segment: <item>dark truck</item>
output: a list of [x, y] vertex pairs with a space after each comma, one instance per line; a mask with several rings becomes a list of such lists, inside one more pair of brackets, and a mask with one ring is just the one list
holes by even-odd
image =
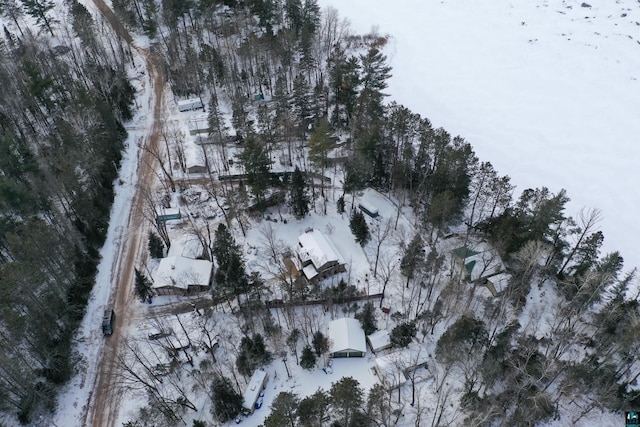
[[106, 336], [110, 336], [113, 332], [113, 328], [114, 324], [115, 316], [113, 309], [106, 309], [104, 312], [103, 320], [102, 325], [103, 334]]

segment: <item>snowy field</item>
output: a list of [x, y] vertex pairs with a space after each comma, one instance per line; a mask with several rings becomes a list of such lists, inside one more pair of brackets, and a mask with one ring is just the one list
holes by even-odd
[[640, 123], [640, 5], [634, 0], [587, 0], [592, 7], [581, 7], [581, 0], [455, 0], [433, 1], [405, 0], [398, 2], [379, 0], [320, 0], [319, 5], [336, 7], [341, 16], [350, 19], [354, 32], [365, 33], [376, 25], [380, 33], [393, 36], [386, 51], [394, 71], [388, 89], [389, 97], [430, 119], [433, 124], [469, 141], [482, 161], [490, 161], [500, 173], [510, 175], [518, 196], [523, 189], [546, 186], [555, 192], [564, 187], [572, 199], [566, 213], [575, 217], [583, 207], [597, 207], [604, 213], [601, 228], [605, 235], [605, 251], [619, 250], [625, 259], [626, 271], [640, 264], [640, 253], [633, 248], [640, 228], [635, 217], [640, 208], [640, 200], [637, 195]]

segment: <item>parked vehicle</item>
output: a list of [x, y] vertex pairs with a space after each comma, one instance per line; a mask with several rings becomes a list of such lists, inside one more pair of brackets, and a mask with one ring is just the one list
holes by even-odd
[[263, 403], [264, 396], [264, 392], [261, 392], [255, 404], [255, 409], [259, 409], [262, 407]]
[[112, 335], [113, 331], [114, 324], [115, 318], [115, 314], [113, 309], [106, 309], [104, 312], [103, 320], [102, 325], [103, 335], [108, 336]]

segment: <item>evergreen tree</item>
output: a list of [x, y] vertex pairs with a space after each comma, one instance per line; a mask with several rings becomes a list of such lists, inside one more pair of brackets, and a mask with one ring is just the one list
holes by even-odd
[[302, 29], [303, 21], [303, 8], [301, 0], [286, 0], [284, 7], [285, 14], [289, 27], [293, 32], [296, 37], [299, 36]]
[[316, 363], [316, 356], [312, 349], [310, 345], [306, 345], [303, 349], [300, 360], [300, 366], [307, 370], [311, 370], [315, 367]]
[[211, 389], [211, 394], [213, 402], [212, 410], [213, 416], [220, 422], [225, 422], [231, 420], [239, 414], [242, 409], [243, 402], [243, 398], [239, 393], [235, 391], [228, 379], [222, 376], [215, 375], [212, 382]]
[[259, 367], [270, 363], [273, 358], [272, 354], [266, 349], [262, 335], [256, 334], [252, 337], [248, 337], [246, 336], [242, 338], [238, 356], [236, 360], [236, 367], [241, 374], [248, 377], [252, 375], [255, 370]]
[[[24, 12], [20, 4], [15, 0], [0, 0], [0, 15], [12, 20], [18, 29], [22, 36], [24, 34], [19, 24], [18, 19]], [[5, 33], [9, 30], [5, 28]]]
[[152, 298], [154, 295], [152, 284], [148, 278], [136, 268], [134, 269], [135, 275], [135, 290], [136, 294], [142, 302], [146, 301]]
[[391, 67], [386, 64], [387, 58], [376, 48], [372, 46], [365, 55], [360, 55], [360, 62], [362, 70], [360, 83], [361, 81], [362, 87], [358, 100], [358, 126], [364, 128], [382, 119], [384, 110], [382, 101], [385, 95], [382, 91], [388, 87], [387, 81], [391, 76]]
[[413, 278], [415, 273], [421, 266], [424, 262], [424, 246], [421, 238], [419, 234], [416, 234], [408, 246], [406, 247], [405, 252], [401, 260], [400, 267], [402, 274], [407, 277], [407, 281], [406, 286], [409, 287], [409, 281]]
[[[329, 164], [328, 156], [329, 150], [333, 147], [334, 143], [331, 137], [331, 130], [326, 119], [323, 117], [309, 139], [309, 159], [315, 170], [317, 172], [321, 175], [321, 196], [325, 196], [324, 190], [325, 186], [323, 176], [324, 178], [325, 171]], [[326, 202], [325, 207], [324, 214], [326, 214]]]
[[164, 258], [164, 245], [161, 239], [154, 233], [150, 232], [149, 234], [148, 249], [150, 254], [152, 258]]
[[386, 387], [381, 384], [377, 383], [369, 390], [366, 405], [366, 413], [370, 422], [374, 423], [374, 425], [390, 425], [390, 420], [392, 409], [390, 404], [389, 393]]
[[260, 142], [252, 135], [246, 138], [243, 152], [239, 156], [241, 163], [245, 170], [248, 185], [250, 186], [253, 194], [259, 207], [263, 210], [266, 193], [269, 183], [270, 177], [269, 172], [272, 161], [270, 159], [264, 144]]
[[142, 27], [146, 35], [150, 38], [154, 38], [157, 34], [158, 25], [157, 20], [157, 15], [158, 9], [155, 0], [142, 0], [142, 7], [144, 11], [145, 17], [142, 22]]
[[289, 348], [296, 358], [296, 363], [299, 364], [297, 348], [299, 337], [300, 339], [300, 330], [296, 328], [295, 328], [291, 330], [286, 342], [289, 347]]
[[22, 3], [27, 14], [31, 15], [36, 21], [37, 25], [43, 25], [47, 28], [53, 38], [54, 35], [50, 24], [52, 23], [52, 18], [47, 16], [50, 10], [54, 8], [55, 4], [52, 0], [20, 0]]
[[344, 195], [343, 195], [339, 197], [336, 203], [337, 212], [340, 214], [344, 213], [345, 211], [345, 206]]
[[218, 100], [216, 95], [212, 94], [209, 105], [208, 119], [209, 135], [213, 140], [214, 143], [221, 144], [225, 144], [226, 139], [227, 137], [228, 129], [223, 116], [219, 108]]
[[320, 357], [321, 355], [329, 350], [329, 341], [327, 337], [319, 331], [314, 333], [312, 340], [312, 343], [316, 356]]
[[305, 420], [307, 424], [304, 425], [315, 426], [322, 426], [328, 413], [329, 397], [322, 389], [318, 389], [315, 393], [302, 399], [298, 405], [297, 414], [300, 420]]
[[363, 391], [358, 382], [358, 381], [351, 377], [345, 377], [332, 384], [329, 393], [331, 405], [340, 416], [342, 420], [341, 426], [349, 426], [354, 415], [362, 406], [363, 402]]
[[405, 322], [394, 327], [390, 335], [390, 340], [393, 347], [400, 348], [406, 348], [410, 344], [417, 333], [416, 326], [414, 322]]
[[371, 302], [367, 302], [362, 308], [360, 312], [355, 315], [355, 318], [359, 320], [366, 335], [370, 335], [377, 330], [377, 327], [375, 315], [375, 310], [374, 306]]
[[218, 267], [215, 274], [215, 279], [219, 287], [228, 291], [237, 296], [247, 291], [248, 287], [248, 278], [245, 269], [244, 261], [239, 247], [225, 225], [221, 223], [215, 233], [215, 240], [213, 246], [213, 253], [216, 259]]
[[331, 122], [333, 126], [339, 129], [348, 129], [356, 103], [360, 82], [360, 65], [357, 57], [351, 57], [347, 58], [345, 52], [340, 46], [337, 46], [329, 59], [329, 76], [331, 91], [330, 102], [333, 107], [331, 117]]
[[469, 316], [465, 315], [458, 319], [439, 339], [436, 346], [436, 359], [440, 362], [449, 365], [456, 361], [467, 361], [473, 353], [481, 354], [488, 341], [488, 334], [484, 322]]
[[363, 213], [359, 210], [355, 210], [351, 217], [350, 224], [350, 228], [356, 240], [363, 248], [370, 239], [370, 232]]
[[296, 410], [300, 401], [298, 396], [294, 393], [288, 392], [280, 392], [272, 402], [270, 415], [265, 419], [264, 424], [265, 427], [296, 427], [297, 415]]
[[292, 175], [290, 198], [290, 203], [294, 216], [298, 219], [305, 217], [309, 211], [309, 205], [310, 201], [307, 192], [304, 174], [300, 170], [297, 165]]
[[299, 136], [302, 137], [306, 134], [307, 127], [311, 122], [311, 117], [310, 117], [312, 110], [310, 102], [310, 88], [305, 76], [299, 74], [294, 81], [292, 102], [297, 121], [299, 125]]

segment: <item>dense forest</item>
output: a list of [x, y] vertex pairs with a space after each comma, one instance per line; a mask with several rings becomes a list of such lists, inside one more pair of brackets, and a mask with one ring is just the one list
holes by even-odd
[[[71, 351], [73, 334], [83, 317], [88, 297], [93, 285], [99, 254], [106, 233], [113, 194], [113, 182], [117, 177], [120, 159], [127, 134], [122, 123], [131, 118], [134, 92], [127, 79], [125, 68], [129, 58], [119, 40], [107, 30], [99, 27], [84, 6], [75, 1], [66, 1], [65, 22], [60, 24], [59, 36], [52, 40], [52, 2], [9, 2], [0, 2], [2, 15], [15, 21], [15, 33], [6, 27], [0, 47], [0, 70], [3, 89], [0, 94], [0, 301], [0, 410], [18, 413], [21, 421], [28, 422], [33, 412], [53, 409], [56, 387], [68, 380], [73, 373], [74, 357]], [[38, 34], [38, 28], [18, 25], [21, 14], [33, 14], [47, 33]]]
[[[479, 160], [468, 142], [387, 98], [385, 92], [392, 71], [384, 52], [388, 37], [378, 34], [354, 35], [333, 9], [321, 11], [315, 0], [112, 0], [115, 11], [131, 30], [147, 36], [163, 60], [175, 99], [200, 97], [206, 102], [209, 131], [202, 149], [210, 180], [208, 188], [227, 224], [199, 237], [217, 263], [215, 296], [238, 301], [265, 285], [258, 275], [245, 271], [240, 247], [229, 230], [250, 227], [249, 207], [265, 213], [271, 196], [283, 187], [294, 217], [349, 210], [344, 198], [369, 186], [414, 209], [415, 225], [402, 249], [399, 271], [407, 288], [417, 292], [417, 304], [409, 302], [391, 336], [396, 348], [423, 341], [443, 327], [434, 350], [437, 403], [431, 426], [447, 423], [456, 404], [457, 419], [472, 425], [534, 425], [557, 416], [561, 404], [575, 408], [577, 421], [594, 409], [617, 411], [640, 406], [638, 351], [640, 320], [637, 296], [629, 294], [636, 284], [635, 270], [626, 273], [619, 253], [601, 254], [604, 236], [597, 228], [600, 212], [586, 209], [574, 219], [564, 210], [569, 198], [564, 190], [528, 189], [514, 197], [514, 186], [488, 162]], [[130, 54], [117, 38], [94, 20], [78, 1], [66, 0], [68, 23], [47, 19], [53, 4], [46, 1], [0, 2], [1, 12], [18, 32], [5, 28], [1, 73], [6, 90], [1, 92], [0, 216], [0, 308], [0, 409], [17, 414], [24, 423], [37, 411], [50, 410], [56, 388], [72, 375], [71, 337], [83, 315], [107, 227], [110, 204], [126, 133], [121, 123], [131, 118], [133, 91], [125, 76]], [[403, 407], [381, 386], [364, 393], [352, 378], [343, 378], [327, 391], [302, 398], [288, 391], [277, 396], [265, 426], [323, 425], [329, 418], [334, 426], [375, 426], [396, 424]], [[477, 286], [462, 277], [444, 274], [447, 264], [440, 243], [453, 232], [470, 242], [482, 238], [498, 251], [512, 277], [503, 295], [479, 305], [471, 303]], [[248, 328], [231, 381], [222, 371], [209, 382], [214, 415], [220, 422], [232, 419], [240, 409], [235, 370], [242, 376], [273, 360], [265, 346], [278, 347], [272, 323], [247, 320]], [[553, 287], [545, 314], [551, 320], [545, 335], [535, 325], [519, 323], [532, 289]], [[187, 171], [180, 140], [174, 137], [175, 146], [160, 155], [167, 193], [175, 191], [173, 167]], [[245, 169], [243, 184], [216, 180], [229, 172], [228, 139], [242, 140], [243, 153], [235, 160]], [[309, 198], [305, 176], [323, 176], [328, 168], [343, 169], [342, 196], [336, 200], [323, 184], [312, 181]], [[363, 218], [351, 212], [351, 229], [361, 245], [376, 244], [379, 252], [385, 230], [369, 231]], [[269, 153], [278, 153], [286, 164], [299, 166], [287, 180], [273, 179]], [[321, 336], [301, 352], [300, 365], [312, 366], [326, 350]], [[164, 424], [178, 424], [185, 401], [159, 411]], [[32, 14], [42, 29], [42, 36], [17, 23], [21, 13]], [[285, 282], [290, 302], [309, 299], [309, 291]], [[61, 43], [51, 46], [52, 26], [70, 29]], [[356, 314], [364, 325], [375, 324], [367, 304]], [[343, 158], [329, 158], [339, 136], [344, 137]], [[342, 299], [352, 283], [342, 283], [330, 292]], [[249, 313], [270, 318], [263, 301]], [[171, 245], [167, 231], [155, 224], [163, 245]], [[231, 110], [231, 130], [222, 118], [222, 105]], [[297, 348], [299, 330], [293, 328], [286, 337]], [[158, 423], [153, 417], [128, 423], [132, 426]]]

